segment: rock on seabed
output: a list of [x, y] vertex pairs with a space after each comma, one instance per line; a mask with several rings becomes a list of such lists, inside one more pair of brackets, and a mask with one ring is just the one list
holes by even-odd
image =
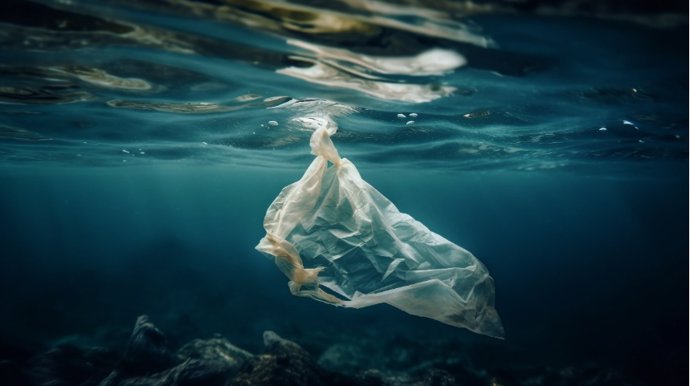
[[[221, 336], [204, 339], [195, 339], [174, 350], [165, 334], [144, 315], [137, 318], [126, 348], [120, 353], [104, 347], [84, 347], [74, 344], [61, 344], [24, 361], [0, 360], [0, 384], [10, 386], [278, 386], [463, 386], [484, 385], [525, 386], [570, 385], [635, 386], [639, 385], [613, 370], [592, 366], [568, 367], [560, 369], [541, 369], [519, 377], [509, 372], [492, 373], [486, 370], [473, 368], [470, 363], [450, 365], [442, 361], [423, 363], [415, 356], [405, 355], [394, 363], [404, 367], [386, 366], [387, 361], [371, 357], [394, 355], [390, 347], [364, 348], [336, 343], [322, 352], [318, 361], [304, 348], [272, 331], [265, 331], [263, 335], [264, 352], [253, 354], [236, 346]], [[405, 351], [420, 351], [409, 344]]]

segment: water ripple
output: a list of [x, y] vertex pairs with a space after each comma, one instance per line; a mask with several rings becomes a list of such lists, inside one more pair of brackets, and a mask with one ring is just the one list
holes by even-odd
[[684, 31], [688, 19], [672, 9], [643, 18], [642, 11], [623, 4], [590, 12], [571, 2], [465, 2], [439, 1], [432, 8], [420, 1], [403, 2], [346, 0], [335, 2], [281, 1], [148, 1], [116, 0], [100, 3], [85, 1], [4, 1], [0, 7], [0, 159], [6, 162], [93, 165], [127, 165], [170, 161], [300, 167], [309, 160], [309, 119], [330, 119], [341, 128], [333, 137], [345, 157], [367, 164], [463, 170], [473, 169], [548, 170], [606, 170], [606, 166], [688, 161], [687, 72]]

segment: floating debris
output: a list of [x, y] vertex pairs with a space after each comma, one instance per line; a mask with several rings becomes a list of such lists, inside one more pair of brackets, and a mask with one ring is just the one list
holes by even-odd
[[[410, 216], [399, 212], [392, 203], [361, 178], [354, 164], [340, 156], [331, 139], [338, 127], [327, 119], [323, 119], [322, 125], [313, 132], [309, 141], [312, 152], [316, 158], [306, 170], [302, 178], [281, 191], [267, 211], [263, 222], [266, 234], [255, 248], [267, 255], [290, 280], [290, 292], [297, 296], [305, 296], [338, 306], [361, 308], [385, 302], [413, 315], [430, 318], [452, 326], [467, 328], [475, 332], [498, 338], [503, 337], [503, 327], [493, 304], [493, 281], [481, 263], [469, 252], [434, 233]], [[318, 277], [321, 267], [333, 267], [335, 274]], [[368, 263], [363, 265], [360, 260], [337, 259], [344, 255], [362, 256]], [[387, 268], [381, 279], [371, 279], [381, 265]], [[304, 217], [320, 219], [307, 227], [301, 222]], [[455, 273], [463, 271], [461, 287], [455, 284]], [[337, 297], [321, 288], [327, 288], [341, 297]], [[447, 275], [449, 270], [454, 270], [454, 275]], [[396, 256], [391, 262], [389, 256]]]

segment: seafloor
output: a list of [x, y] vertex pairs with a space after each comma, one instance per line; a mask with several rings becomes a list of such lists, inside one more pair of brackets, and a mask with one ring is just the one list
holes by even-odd
[[504, 365], [491, 369], [477, 367], [454, 346], [424, 343], [402, 338], [387, 339], [380, 336], [373, 336], [368, 340], [361, 337], [349, 344], [338, 343], [321, 350], [310, 350], [300, 345], [299, 339], [289, 340], [272, 331], [265, 331], [257, 340], [263, 339], [263, 351], [253, 353], [236, 346], [221, 335], [191, 340], [183, 344], [174, 344], [145, 314], [136, 320], [128, 340], [109, 347], [87, 344], [69, 336], [36, 354], [16, 347], [0, 347], [5, 354], [11, 354], [12, 360], [0, 360], [0, 377], [3, 385], [98, 386], [158, 386], [305, 385], [394, 385], [415, 386], [436, 385], [440, 386], [463, 385], [524, 385], [529, 386], [558, 385], [640, 385], [616, 370], [591, 364], [555, 368], [524, 364]]

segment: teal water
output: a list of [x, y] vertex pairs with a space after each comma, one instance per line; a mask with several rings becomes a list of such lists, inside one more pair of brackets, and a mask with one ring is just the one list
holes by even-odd
[[[213, 4], [179, 2], [169, 6], [125, 1], [102, 3], [16, 3], [22, 12], [5, 12], [2, 42], [2, 157], [5, 162], [89, 165], [147, 164], [170, 160], [200, 163], [243, 163], [259, 166], [301, 166], [309, 157], [302, 148], [308, 136], [289, 121], [295, 113], [271, 108], [291, 99], [318, 98], [346, 103], [360, 111], [340, 120], [340, 142], [351, 158], [378, 165], [419, 166], [457, 170], [479, 169], [532, 170], [536, 169], [601, 170], [624, 173], [648, 162], [681, 161], [687, 158], [687, 80], [683, 21], [658, 26], [606, 18], [517, 16], [498, 11], [472, 14], [468, 22], [429, 18], [427, 30], [415, 33], [362, 17], [331, 31], [318, 23], [319, 8], [290, 10], [289, 6], [239, 6], [214, 11]], [[467, 64], [445, 74], [420, 76], [382, 72], [356, 64], [356, 57], [408, 57], [433, 48], [450, 50], [465, 58]], [[335, 70], [330, 83], [340, 80], [349, 86], [329, 86], [278, 73], [288, 67], [304, 68], [315, 61]], [[294, 40], [348, 52], [337, 59], [295, 46]], [[416, 87], [377, 98], [367, 93], [385, 83]], [[393, 15], [388, 18], [412, 29], [414, 22]], [[430, 103], [404, 103], [415, 94]], [[397, 118], [397, 113], [419, 113], [416, 119]], [[341, 11], [330, 16], [345, 22], [351, 18]], [[437, 90], [445, 87], [456, 89], [449, 95]], [[448, 39], [433, 36], [446, 31]]]
[[[9, 1], [0, 5], [0, 236], [3, 248], [0, 275], [0, 360], [22, 362], [16, 348], [32, 353], [62, 342], [98, 342], [105, 345], [125, 339], [136, 316], [146, 312], [180, 342], [218, 332], [241, 346], [259, 352], [262, 330], [272, 329], [301, 343], [317, 356], [333, 343], [379, 341], [383, 351], [415, 346], [411, 356], [388, 365], [395, 370], [407, 369], [436, 357], [421, 347], [441, 347], [444, 357], [462, 357], [480, 371], [509, 373], [517, 384], [529, 384], [530, 375], [568, 366], [592, 366], [615, 369], [633, 384], [687, 384], [688, 268], [688, 107], [687, 3], [665, 2], [654, 5], [606, 2], [597, 7], [529, 2], [438, 3], [336, 2], [170, 2]], [[341, 309], [291, 296], [281, 273], [253, 248], [264, 233], [262, 222], [266, 209], [282, 187], [298, 179], [311, 160], [309, 134], [294, 118], [336, 103], [353, 109], [335, 118], [340, 130], [332, 137], [341, 154], [354, 162], [365, 179], [399, 207], [438, 233], [473, 252], [488, 268], [496, 282], [496, 305], [506, 328], [506, 340], [498, 341], [380, 306], [359, 310]], [[421, 65], [411, 58], [435, 48], [444, 56]]]

